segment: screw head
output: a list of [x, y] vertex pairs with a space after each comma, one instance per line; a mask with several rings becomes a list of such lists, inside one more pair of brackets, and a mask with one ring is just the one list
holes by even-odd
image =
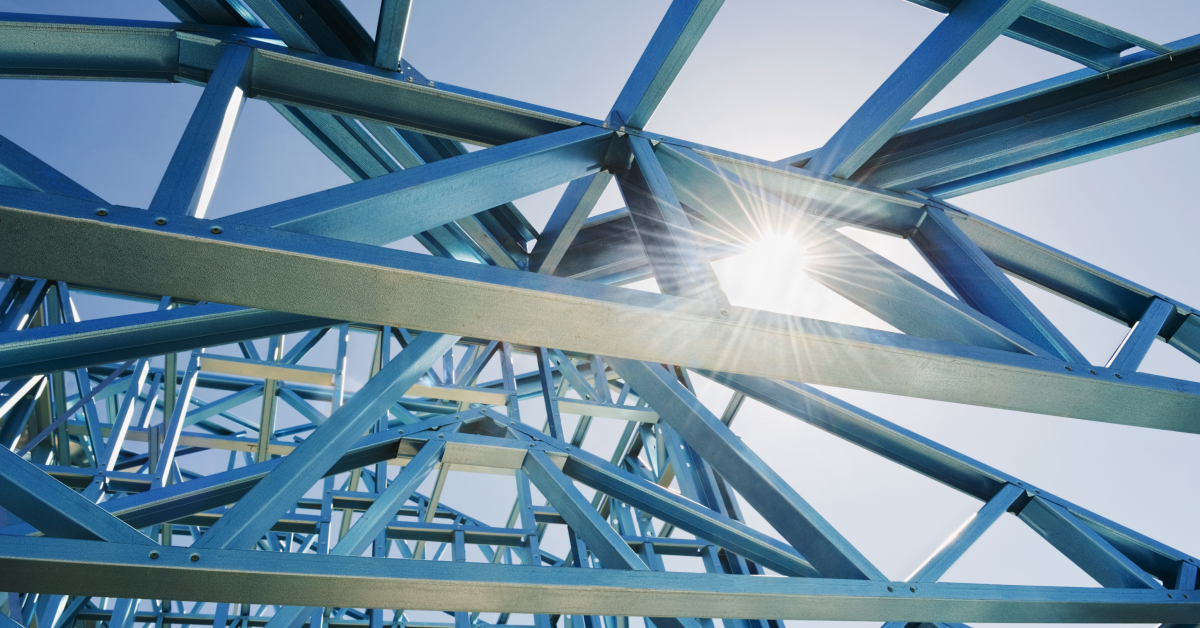
[[190, 555], [190, 559], [192, 562], [196, 562], [200, 560], [200, 556], [198, 553], [194, 553]]
[[149, 554], [149, 558], [153, 560], [159, 558], [159, 552], [157, 551], [151, 551]]
[[168, 221], [164, 218], [160, 217], [155, 220], [155, 224], [160, 225], [166, 225]]
[[107, 216], [109, 212], [105, 209], [97, 209], [95, 213], [96, 213], [97, 216]]
[[211, 233], [215, 234], [219, 234], [223, 231], [221, 227], [217, 226], [213, 226], [210, 230]]

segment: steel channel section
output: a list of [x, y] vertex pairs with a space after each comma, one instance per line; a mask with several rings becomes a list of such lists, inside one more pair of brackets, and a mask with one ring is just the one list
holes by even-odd
[[[56, 280], [9, 279], [0, 293], [16, 331], [0, 333], [0, 377], [15, 378], [0, 401], [39, 431], [58, 413], [61, 429], [33, 455], [68, 465], [68, 435], [78, 435], [104, 468], [35, 465], [2, 451], [0, 503], [25, 520], [0, 532], [0, 587], [51, 595], [33, 611], [40, 624], [74, 620], [92, 594], [122, 598], [106, 617], [115, 628], [141, 621], [136, 600], [195, 593], [209, 601], [291, 605], [270, 621], [278, 627], [332, 621], [309, 605], [368, 608], [363, 625], [380, 626], [383, 608], [454, 611], [454, 625], [466, 628], [483, 611], [536, 613], [538, 626], [565, 613], [590, 626], [615, 609], [674, 625], [712, 624], [678, 617], [777, 619], [876, 620], [903, 623], [1062, 621], [1196, 622], [1195, 559], [808, 387], [777, 378], [1195, 433], [1200, 385], [1135, 372], [1156, 337], [1200, 360], [1200, 323], [1191, 308], [930, 197], [964, 193], [1194, 132], [1196, 40], [1161, 46], [1043, 3], [1020, 0], [917, 1], [951, 14], [826, 147], [776, 163], [641, 132], [721, 3], [674, 0], [605, 122], [429, 81], [400, 59], [409, 2], [384, 0], [376, 44], [337, 0], [166, 0], [183, 24], [0, 14], [0, 76], [184, 82], [208, 86], [149, 212], [112, 206], [0, 137], [0, 218], [0, 271]], [[679, 364], [987, 502], [906, 584], [887, 580], [692, 395], [686, 369], [668, 373], [660, 364]], [[263, 394], [257, 381], [202, 374], [196, 352], [176, 392], [175, 352], [313, 329], [284, 361], [293, 364], [341, 320], [395, 327], [404, 350], [343, 405], [339, 383], [329, 419], [306, 402], [325, 393], [287, 385], [282, 396], [318, 427], [298, 446], [258, 436], [259, 464], [182, 481], [172, 459], [188, 452], [255, 445], [208, 420], [229, 409]], [[474, 367], [447, 354], [463, 335], [488, 340], [539, 348], [542, 393], [553, 415], [568, 382], [585, 399], [597, 396], [562, 350], [610, 363], [662, 424], [639, 431], [625, 472], [580, 449], [586, 425], [567, 444], [559, 419], [548, 436], [484, 408], [440, 415], [434, 399], [402, 402], [434, 416], [422, 420], [396, 405], [422, 376], [448, 386]], [[243, 94], [270, 102], [359, 183], [213, 221], [201, 219]], [[778, 226], [805, 224], [817, 279], [906, 332], [895, 334], [729, 307], [709, 265]], [[524, 470], [557, 509], [538, 524], [568, 524], [575, 568], [590, 566], [585, 543], [603, 568], [555, 570], [465, 563], [465, 543], [477, 544], [493, 564], [524, 541], [522, 529], [492, 528], [436, 502], [450, 466]], [[1108, 590], [933, 584], [1006, 511], [1015, 513]], [[904, 124], [1001, 32], [1109, 73], [1103, 81], [1084, 70]], [[314, 516], [288, 514], [321, 477], [328, 477], [322, 512], [333, 509], [332, 475], [369, 466], [366, 512], [330, 555], [229, 552], [321, 531], [320, 552], [329, 551], [328, 529]], [[1106, 367], [1091, 366], [1001, 273], [1020, 276], [1132, 327]], [[157, 404], [171, 417], [163, 451], [148, 454], [156, 478], [117, 470], [146, 459], [121, 451], [121, 438], [146, 439], [130, 422], [152, 357], [166, 353], [170, 376], [165, 402], [146, 403], [142, 427]], [[72, 308], [65, 282], [118, 294], [171, 295], [198, 306], [80, 323], [73, 311], [35, 311], [45, 292]], [[957, 302], [830, 229], [844, 223], [911, 238], [962, 299]], [[452, 562], [391, 561], [350, 557], [391, 538], [451, 544]], [[574, 180], [540, 238], [507, 201]], [[731, 485], [803, 554], [741, 523]], [[696, 542], [635, 535], [626, 503], [645, 526], [650, 516], [696, 535]], [[614, 174], [632, 211], [585, 219]], [[640, 294], [548, 274], [622, 283], [652, 271], [666, 295]], [[63, 377], [41, 374], [75, 368], [87, 420], [69, 422]], [[412, 234], [438, 255], [495, 263], [510, 270], [378, 248]], [[664, 573], [656, 552], [704, 558], [709, 575]], [[163, 543], [191, 525], [192, 548], [159, 548], [133, 528], [166, 523]], [[522, 388], [508, 366], [500, 397], [514, 419]], [[411, 494], [448, 448], [433, 498]], [[237, 391], [207, 405], [190, 399], [198, 384]], [[394, 522], [420, 507], [457, 525]], [[73, 243], [67, 255], [53, 255], [32, 244], [47, 237]], [[609, 495], [598, 514], [571, 480]], [[121, 416], [120, 428], [101, 428], [96, 400]], [[385, 490], [386, 460], [412, 460]], [[712, 574], [759, 573], [746, 559], [795, 579]], [[90, 501], [104, 487], [141, 493]], [[692, 501], [660, 487], [674, 476]], [[138, 372], [113, 384], [119, 360]], [[539, 239], [527, 273], [523, 242]], [[457, 140], [494, 147], [468, 155]], [[117, 386], [133, 385], [117, 412]], [[251, 345], [240, 363], [260, 365]], [[107, 374], [94, 400], [88, 383]], [[644, 447], [654, 469], [632, 458]], [[622, 536], [603, 517], [620, 515]], [[190, 424], [214, 436], [180, 434]]]
[[744, 578], [740, 576], [599, 569], [534, 569], [518, 566], [426, 561], [379, 560], [368, 558], [164, 547], [155, 550], [159, 558], [150, 558], [149, 548], [93, 541], [0, 537], [0, 587], [44, 591], [60, 590], [114, 597], [141, 595], [157, 599], [185, 589], [200, 598], [248, 603], [440, 610], [447, 607], [497, 612], [603, 614], [617, 608], [630, 615], [738, 617], [816, 620], [867, 620], [884, 615], [908, 621], [1193, 623], [1200, 612], [1200, 598], [1169, 595], [1169, 591], [928, 583], [909, 583], [797, 578]]
[[[114, 207], [102, 218], [90, 206], [12, 189], [0, 214], [0, 234], [15, 245], [0, 250], [0, 266], [26, 275], [61, 277], [78, 284], [118, 290], [182, 292], [181, 297], [308, 314], [484, 338], [498, 338], [529, 346], [552, 346], [588, 354], [612, 355], [705, 369], [789, 379], [1087, 419], [1195, 432], [1200, 429], [1193, 417], [1200, 387], [1185, 381], [1095, 367], [1070, 369], [1056, 360], [719, 305], [441, 259], [324, 238], [225, 223], [222, 234], [211, 234], [212, 221], [178, 217], [159, 227], [143, 211]], [[133, 273], [114, 252], [135, 252], [147, 260], [147, 268], [172, 268], [172, 278], [156, 272]], [[34, 234], [77, 242], [67, 256], [34, 245]], [[763, 347], [760, 354], [732, 354], [725, 349], [730, 341]], [[311, 280], [323, 277], [356, 297], [344, 300]], [[12, 208], [11, 200], [26, 193], [34, 211]], [[914, 359], [923, 364], [924, 378], [910, 378]], [[261, 282], [234, 269], [261, 268]], [[851, 365], [869, 362], [876, 365], [869, 374]], [[621, 337], [606, 333], [605, 329], [623, 329]], [[665, 336], [656, 329], [672, 329], [676, 334]], [[452, 312], [439, 305], [459, 303]], [[802, 355], [792, 348], [805, 345]]]

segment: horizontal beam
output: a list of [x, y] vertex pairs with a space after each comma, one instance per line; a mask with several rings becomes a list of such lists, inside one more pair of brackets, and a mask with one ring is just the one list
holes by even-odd
[[404, 75], [367, 65], [301, 52], [261, 41], [260, 37], [277, 41], [270, 30], [135, 21], [45, 17], [39, 22], [20, 14], [0, 14], [0, 77], [121, 80], [205, 83], [217, 64], [226, 40], [237, 39], [239, 44], [256, 48], [246, 96], [380, 123], [484, 145], [498, 145], [576, 126], [585, 121], [599, 126], [602, 122], [445, 84], [409, 82]]
[[14, 332], [0, 333], [0, 380], [124, 361], [250, 340], [341, 324], [336, 320], [297, 314], [251, 309], [210, 303], [190, 307], [88, 320], [68, 325], [51, 325]]
[[156, 559], [143, 547], [88, 541], [0, 537], [0, 588], [33, 592], [118, 597], [176, 598], [181, 590], [198, 599], [224, 602], [429, 610], [596, 615], [619, 613], [637, 616], [690, 616], [812, 620], [909, 621], [1193, 623], [1200, 614], [1200, 596], [1169, 596], [1168, 591], [930, 583], [924, 584], [659, 572], [633, 572], [603, 569], [531, 569], [521, 566], [435, 561], [386, 560], [276, 552], [256, 552], [160, 547]]
[[[323, 316], [603, 355], [808, 382], [1092, 420], [1199, 433], [1200, 384], [1151, 375], [1069, 364], [1048, 359], [730, 306], [725, 314], [714, 304], [460, 262], [330, 239], [229, 224], [221, 234], [210, 233], [213, 222], [180, 216], [159, 227], [147, 211], [115, 207], [99, 218], [91, 205], [14, 189], [0, 197], [0, 238], [12, 245], [0, 248], [0, 272], [47, 277], [105, 289], [174, 292], [184, 299], [206, 300]], [[75, 243], [66, 254], [37, 245], [47, 237]], [[145, 263], [132, 269], [123, 261], [135, 253]], [[757, 352], [729, 352], [734, 345], [757, 347]], [[911, 378], [913, 368], [920, 368], [925, 377]], [[331, 294], [328, 284], [342, 287]], [[858, 365], [873, 364], [868, 373]]]

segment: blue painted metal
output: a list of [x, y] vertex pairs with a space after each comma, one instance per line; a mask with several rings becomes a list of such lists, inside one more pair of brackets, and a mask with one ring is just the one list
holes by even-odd
[[[0, 14], [0, 76], [190, 82], [206, 88], [149, 211], [111, 206], [6, 139], [0, 145], [0, 369], [1, 442], [0, 503], [23, 519], [0, 529], [0, 584], [24, 626], [102, 619], [119, 628], [145, 623], [297, 626], [491, 628], [525, 612], [542, 628], [569, 614], [577, 626], [624, 628], [629, 614], [649, 615], [654, 624], [778, 628], [778, 619], [863, 619], [960, 627], [955, 621], [1107, 621], [1196, 623], [1196, 559], [794, 380], [1195, 433], [1200, 390], [1194, 383], [1135, 372], [1156, 337], [1200, 360], [1200, 317], [1188, 306], [949, 205], [944, 198], [1195, 132], [1200, 38], [1161, 46], [1039, 1], [917, 0], [950, 15], [827, 146], [777, 163], [642, 131], [721, 2], [674, 0], [605, 121], [434, 82], [400, 58], [410, 2], [384, 0], [374, 42], [339, 0], [164, 0], [182, 24]], [[986, 502], [906, 583], [889, 582], [729, 430], [729, 422], [749, 397]], [[240, 92], [269, 102], [356, 183], [216, 221], [203, 220], [204, 194], [214, 186]], [[895, 334], [732, 307], [709, 264], [775, 231], [800, 233], [810, 256], [802, 271], [904, 332]], [[934, 582], [1006, 511], [1016, 514], [1110, 591], [947, 584]], [[909, 122], [911, 116], [1000, 33], [1084, 63], [1088, 69]], [[1000, 271], [1016, 275], [1132, 327], [1106, 367], [1091, 366]], [[518, 494], [505, 526], [491, 526], [442, 502], [450, 471], [513, 474]], [[845, 224], [911, 238], [960, 299], [956, 300], [834, 230]], [[159, 311], [95, 320], [79, 314], [66, 282], [105, 294], [159, 301]], [[566, 192], [541, 235], [510, 201], [569, 181]], [[695, 399], [689, 368], [735, 391], [720, 419]], [[367, 385], [348, 391], [352, 331], [374, 339]], [[611, 177], [616, 177], [630, 209], [588, 218]], [[213, 616], [171, 604], [146, 614], [137, 601], [170, 598], [220, 600]], [[218, 359], [239, 376], [206, 372], [200, 353], [232, 342], [243, 357]], [[614, 451], [597, 456], [593, 425], [628, 420]], [[663, 555], [699, 558], [708, 574], [669, 573]], [[787, 543], [745, 524], [738, 493]], [[411, 234], [434, 258], [379, 247]], [[545, 427], [522, 421], [520, 399], [544, 403]], [[239, 615], [226, 601], [286, 606], [266, 616]], [[661, 296], [604, 286], [655, 277]], [[566, 525], [566, 558], [552, 556], [547, 529]], [[332, 386], [282, 382], [287, 371], [331, 377]], [[444, 610], [454, 623], [413, 621], [405, 610]], [[440, 459], [441, 469], [428, 497], [414, 489]], [[276, 425], [278, 399], [303, 422]], [[165, 545], [148, 553], [149, 539], [129, 526], [154, 529]], [[225, 472], [193, 454], [229, 454]], [[234, 414], [262, 398], [260, 422]], [[389, 486], [388, 461], [407, 467]], [[112, 609], [95, 607], [99, 595], [120, 598]], [[499, 379], [476, 382], [498, 359]], [[63, 251], [48, 251], [46, 240], [73, 243]], [[389, 362], [393, 336], [406, 349]], [[572, 481], [598, 491], [587, 500]], [[529, 478], [550, 503], [538, 505]], [[251, 341], [271, 337], [265, 354]], [[470, 153], [460, 141], [491, 147]]]
[[725, 0], [673, 0], [617, 99], [607, 120], [610, 127], [644, 128], [709, 25]]
[[998, 36], [1005, 30], [1032, 4], [1032, 0], [962, 0], [953, 10], [867, 101], [809, 161], [805, 168], [821, 173], [847, 179]]

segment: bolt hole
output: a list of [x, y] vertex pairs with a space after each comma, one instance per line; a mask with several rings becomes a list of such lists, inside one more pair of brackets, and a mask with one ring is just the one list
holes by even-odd
[[155, 219], [155, 224], [160, 225], [166, 225], [168, 221], [164, 218], [160, 218]]
[[1095, 370], [1089, 370], [1090, 374], [1095, 375], [1097, 374]]
[[728, 316], [729, 315], [729, 311], [727, 309], [723, 308], [720, 310], [720, 314], [724, 316]]
[[155, 559], [159, 558], [159, 552], [157, 551], [151, 551], [149, 554], [150, 559]]
[[890, 592], [894, 591], [893, 590], [893, 588], [889, 586], [888, 588], [887, 586], [887, 590]]
[[1123, 379], [1123, 376], [1120, 374], [1118, 373], [1114, 376], [1118, 379]]
[[196, 562], [200, 560], [200, 556], [198, 553], [194, 553], [190, 555], [190, 559], [192, 562]]
[[108, 214], [107, 210], [103, 209], [99, 209], [94, 213], [99, 216], [107, 216]]
[[1073, 368], [1071, 366], [1067, 366], [1064, 368], [1068, 371], [1073, 371]]
[[219, 234], [223, 231], [221, 227], [217, 226], [213, 226], [210, 230], [211, 233], [215, 234]]

